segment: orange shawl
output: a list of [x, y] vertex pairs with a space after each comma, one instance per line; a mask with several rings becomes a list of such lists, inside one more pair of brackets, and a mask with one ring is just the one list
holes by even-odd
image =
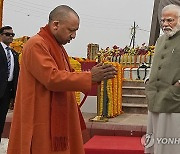
[[[51, 127], [50, 125], [51, 130], [51, 134], [52, 150], [55, 151], [63, 151], [67, 149], [69, 147], [68, 142], [69, 144], [68, 137], [68, 127], [69, 129], [68, 123], [68, 119], [71, 117], [68, 117], [70, 111], [69, 110], [68, 103], [66, 99], [67, 97], [67, 93], [65, 92], [52, 92], [51, 114]], [[65, 50], [62, 45], [59, 45], [55, 38], [50, 31], [50, 30], [47, 24], [45, 27], [41, 28], [39, 33], [37, 34], [39, 35], [47, 42], [50, 47], [50, 53], [53, 58], [55, 61], [58, 67], [58, 68], [62, 68], [62, 63], [60, 63], [60, 58], [61, 60], [63, 56], [64, 65], [64, 69], [68, 71], [72, 71], [72, 68], [70, 67], [69, 60], [68, 56]], [[82, 122], [84, 128], [85, 128], [85, 124], [82, 116], [80, 112], [79, 113], [81, 122]], [[66, 67], [66, 65], [67, 63], [69, 68]]]

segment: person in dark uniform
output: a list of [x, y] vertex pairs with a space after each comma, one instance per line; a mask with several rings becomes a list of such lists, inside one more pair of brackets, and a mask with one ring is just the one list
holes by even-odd
[[13, 37], [16, 35], [13, 32], [13, 31], [12, 27], [8, 26], [3, 26], [5, 27], [0, 28], [0, 40], [1, 38], [0, 47], [0, 143], [3, 131], [7, 113], [9, 108], [10, 102], [11, 100], [15, 98], [17, 84], [18, 78], [19, 70], [18, 53], [9, 47], [10, 43], [13, 41]]

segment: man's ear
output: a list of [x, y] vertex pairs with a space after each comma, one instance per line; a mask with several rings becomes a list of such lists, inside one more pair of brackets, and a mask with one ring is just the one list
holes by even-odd
[[53, 21], [53, 29], [56, 30], [58, 29], [59, 25], [59, 21]]

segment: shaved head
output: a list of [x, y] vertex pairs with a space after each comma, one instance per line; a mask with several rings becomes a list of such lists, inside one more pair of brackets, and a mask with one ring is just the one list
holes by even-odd
[[49, 23], [56, 20], [59, 21], [63, 21], [67, 20], [70, 14], [73, 14], [79, 18], [78, 14], [70, 7], [66, 5], [59, 5], [61, 6], [57, 6], [55, 9], [50, 12], [49, 19]]
[[53, 34], [55, 38], [60, 45], [64, 45], [68, 43], [73, 39], [75, 39], [76, 35], [76, 31], [79, 29], [79, 25], [80, 21], [78, 14], [70, 7], [66, 5], [62, 5], [58, 6], [50, 12], [49, 17], [49, 21], [48, 25], [52, 34]]

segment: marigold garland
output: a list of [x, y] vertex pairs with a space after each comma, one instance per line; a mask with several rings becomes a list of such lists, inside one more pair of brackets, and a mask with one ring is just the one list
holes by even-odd
[[118, 115], [122, 113], [123, 113], [122, 108], [122, 87], [123, 77], [122, 79], [123, 75], [123, 72], [122, 65], [118, 64], [117, 67], [118, 72], [117, 77], [117, 115]]
[[[112, 79], [112, 84], [113, 82], [112, 87], [112, 93], [115, 95], [112, 96], [113, 102], [113, 116], [116, 116], [117, 114], [117, 94], [118, 96], [117, 91], [118, 86], [117, 88], [118, 84], [117, 86], [118, 83], [117, 82], [117, 77], [116, 75], [114, 79]], [[112, 63], [113, 66], [117, 68], [117, 63]]]
[[96, 103], [99, 103], [99, 112], [101, 116], [103, 113], [103, 97], [104, 85], [104, 81], [102, 81], [100, 87], [100, 95], [99, 102]]
[[108, 100], [108, 102], [107, 107], [108, 105], [107, 117], [114, 117], [122, 113], [122, 65], [116, 62], [105, 62], [105, 64], [111, 64], [115, 67], [116, 67], [118, 73], [115, 77], [115, 78], [107, 80], [107, 85], [106, 89], [107, 91], [107, 95], [108, 99], [107, 100], [104, 100], [102, 99], [107, 97], [103, 96], [104, 92], [104, 81], [102, 82], [101, 83], [100, 97], [99, 100], [101, 102], [98, 102], [100, 107], [99, 110], [100, 115], [105, 116], [101, 114], [103, 114], [103, 110], [105, 107], [104, 105], [103, 107], [103, 102], [107, 101]]
[[[81, 72], [81, 64], [76, 60], [71, 57], [69, 57], [70, 61], [70, 63], [73, 69], [77, 72]], [[78, 90], [76, 93], [75, 91], [76, 99], [79, 106], [80, 103], [80, 93]]]
[[108, 79], [110, 80], [107, 80], [107, 88], [108, 102], [108, 117], [113, 117], [113, 99], [112, 86], [112, 79]]

